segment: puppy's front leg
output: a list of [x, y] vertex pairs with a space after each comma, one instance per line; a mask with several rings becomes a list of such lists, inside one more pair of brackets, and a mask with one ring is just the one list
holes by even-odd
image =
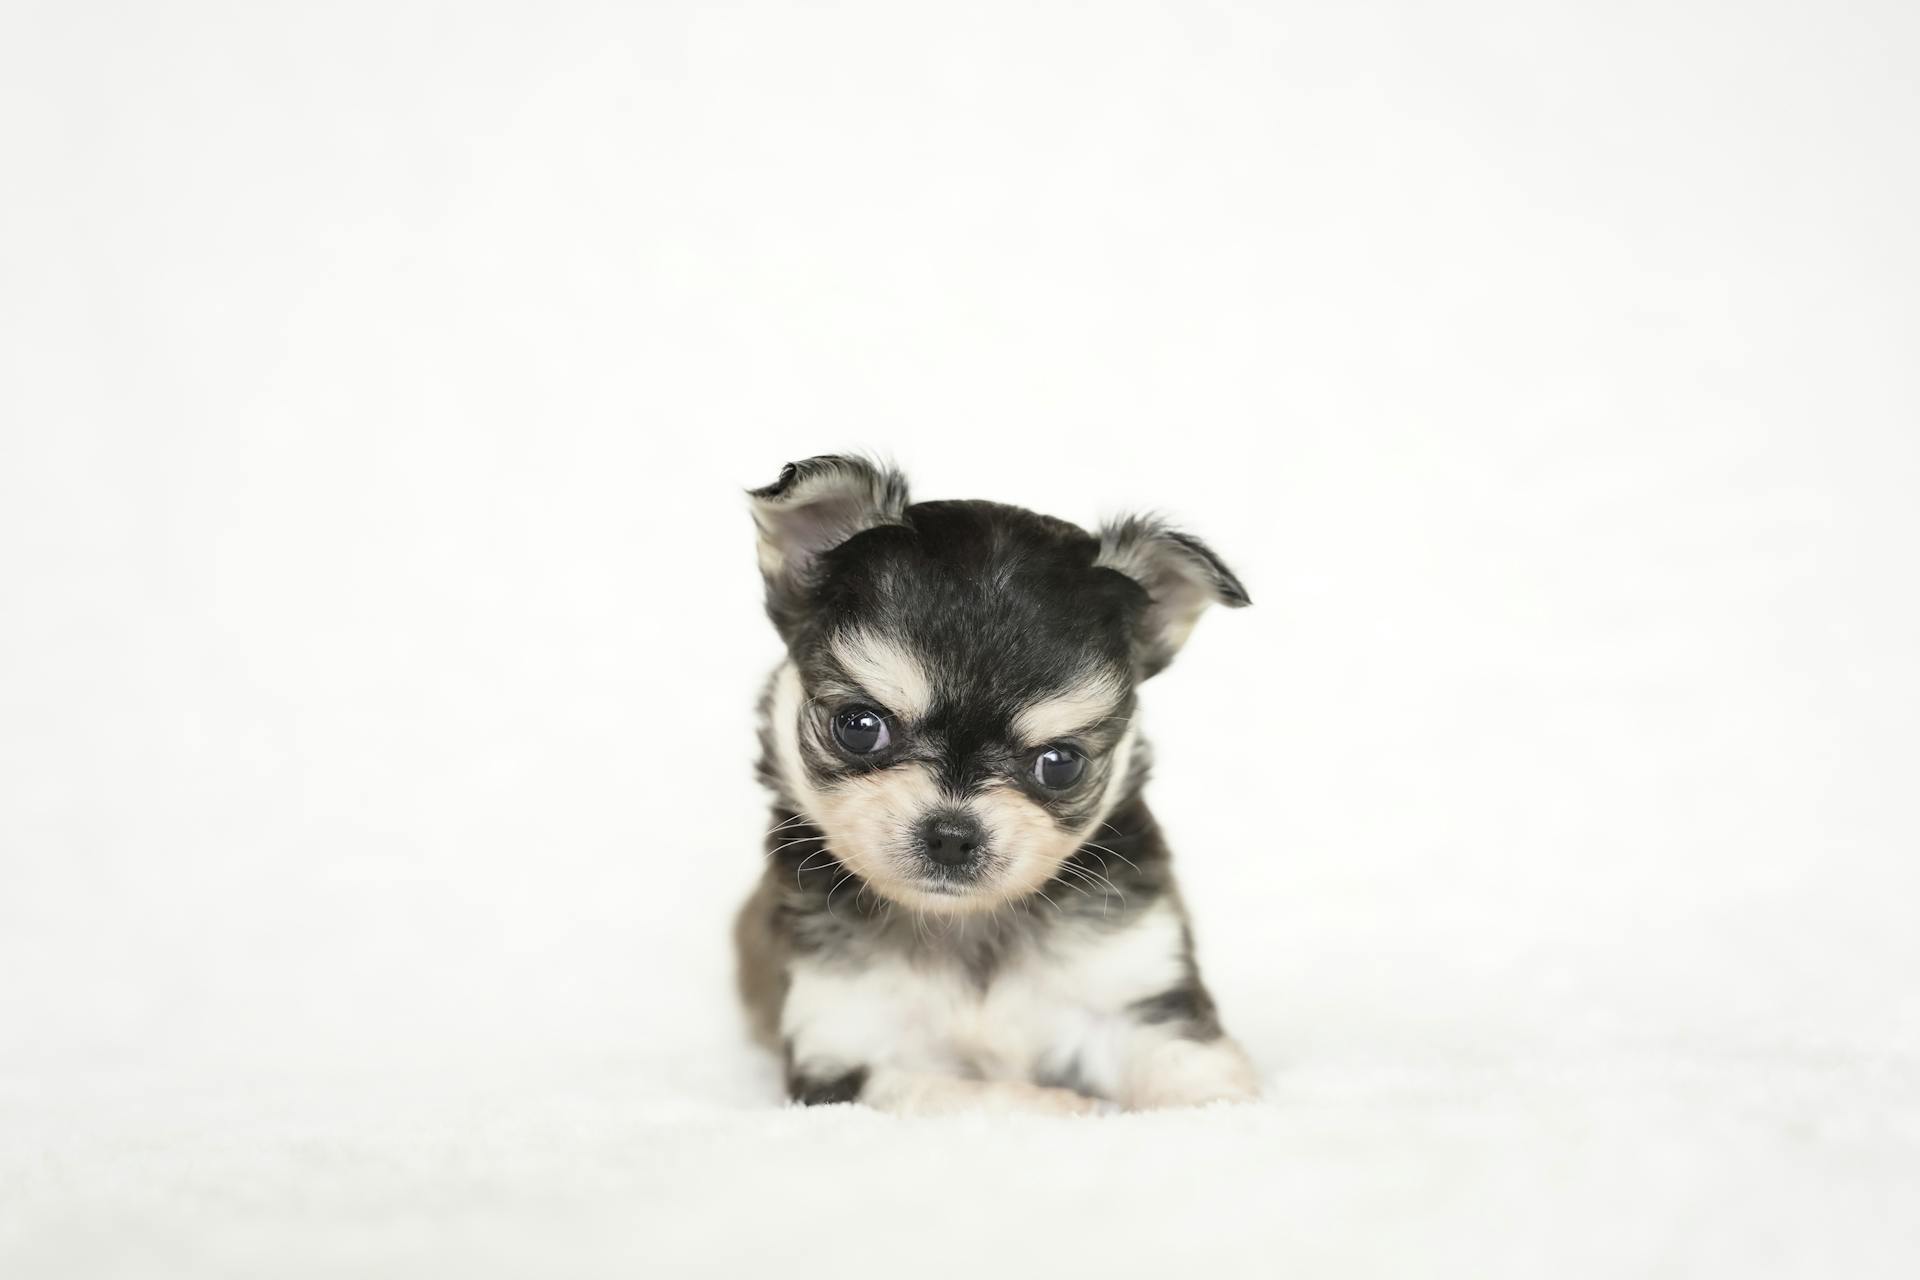
[[1199, 1105], [1222, 1101], [1252, 1101], [1260, 1095], [1259, 1077], [1247, 1055], [1234, 1041], [1221, 1034], [1209, 1040], [1198, 1040], [1145, 1027], [1134, 1039], [1123, 1075], [1120, 1102], [1131, 1111]]
[[1221, 1101], [1249, 1101], [1259, 1097], [1260, 1079], [1245, 1051], [1222, 1031], [1213, 1003], [1189, 958], [1186, 980], [1154, 996], [1134, 1002], [1127, 1011], [1133, 1023], [1125, 1048], [1117, 1086], [1118, 1100], [1128, 1109], [1139, 1110], [1198, 1105]]

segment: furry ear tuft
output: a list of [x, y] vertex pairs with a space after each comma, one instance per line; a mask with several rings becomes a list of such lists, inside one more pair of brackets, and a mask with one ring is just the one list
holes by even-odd
[[1094, 563], [1126, 575], [1147, 591], [1148, 603], [1136, 626], [1136, 642], [1144, 679], [1164, 669], [1183, 645], [1199, 617], [1211, 603], [1237, 608], [1250, 604], [1250, 597], [1236, 576], [1203, 542], [1149, 517], [1127, 517], [1104, 524], [1098, 533], [1099, 549]]
[[773, 483], [748, 492], [758, 536], [758, 559], [767, 589], [767, 607], [784, 635], [794, 607], [811, 582], [819, 557], [866, 529], [902, 522], [909, 499], [906, 478], [897, 471], [854, 456], [822, 455], [787, 464]]

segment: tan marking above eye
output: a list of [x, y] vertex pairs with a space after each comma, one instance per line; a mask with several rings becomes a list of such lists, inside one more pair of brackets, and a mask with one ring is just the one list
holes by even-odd
[[925, 667], [915, 654], [894, 639], [869, 630], [855, 630], [835, 636], [830, 644], [831, 651], [848, 676], [890, 713], [910, 719], [924, 716], [932, 705], [932, 684]]
[[1101, 671], [1084, 677], [1068, 688], [1050, 695], [1024, 708], [1013, 719], [1013, 733], [1019, 742], [1035, 748], [1091, 727], [1112, 714], [1126, 696], [1125, 684], [1111, 672]]

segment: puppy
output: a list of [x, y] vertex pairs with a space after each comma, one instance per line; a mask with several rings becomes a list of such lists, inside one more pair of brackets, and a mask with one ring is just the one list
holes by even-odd
[[1160, 833], [1142, 797], [1150, 756], [1135, 719], [1137, 685], [1167, 666], [1208, 604], [1247, 605], [1238, 579], [1198, 540], [1145, 519], [1119, 520], [1094, 536], [1067, 522], [983, 500], [910, 503], [903, 476], [853, 457], [822, 456], [787, 465], [775, 483], [750, 493], [768, 611], [788, 650], [763, 699], [759, 775], [776, 797], [764, 876], [736, 922], [740, 988], [756, 1038], [784, 1056], [787, 1093], [800, 1104], [858, 1101], [889, 1111], [1142, 1109], [1254, 1098], [1259, 1081], [1244, 1052], [1226, 1036], [1194, 962], [1191, 933]]

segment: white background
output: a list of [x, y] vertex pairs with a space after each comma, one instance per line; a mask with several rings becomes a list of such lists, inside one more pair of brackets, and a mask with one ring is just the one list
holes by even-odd
[[[1911, 1275], [1920, 1262], [1916, 548], [1920, 10], [1904, 3], [1307, 5], [9, 5], [0, 40], [0, 1269], [9, 1274], [1106, 1273]], [[1209, 539], [1249, 583], [1255, 608], [1210, 616], [1145, 704], [1163, 764], [1151, 794], [1178, 851], [1215, 994], [1271, 1081], [1260, 1108], [1091, 1121], [899, 1121], [855, 1110], [780, 1111], [774, 1071], [745, 1048], [728, 990], [727, 915], [759, 870], [750, 705], [778, 647], [762, 616], [742, 495], [792, 458], [858, 446], [892, 455], [925, 497], [994, 496], [1076, 519], [1153, 506]]]

